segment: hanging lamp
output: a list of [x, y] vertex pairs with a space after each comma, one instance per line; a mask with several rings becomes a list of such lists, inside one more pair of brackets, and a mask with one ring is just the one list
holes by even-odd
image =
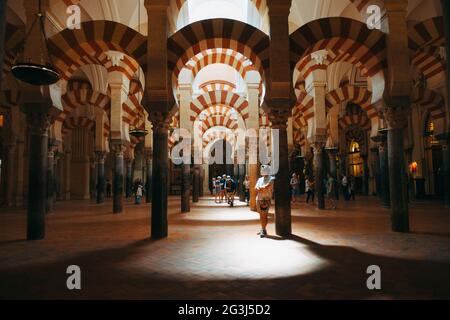
[[[145, 137], [148, 133], [148, 130], [145, 129], [145, 120], [144, 123], [144, 129], [140, 129], [141, 126], [139, 126], [139, 120], [137, 124], [137, 126], [129, 131], [129, 134], [134, 137], [139, 138]], [[140, 0], [138, 0], [138, 32], [140, 32]], [[138, 82], [140, 82], [140, 68], [138, 65]], [[138, 101], [140, 101], [140, 94], [138, 91]], [[141, 121], [139, 113], [138, 116]]]
[[[41, 39], [44, 46], [41, 55], [41, 61], [38, 63], [30, 61], [31, 59], [27, 62], [17, 62], [12, 66], [11, 71], [15, 78], [26, 83], [37, 86], [54, 84], [59, 81], [60, 77], [59, 73], [53, 65], [50, 53], [48, 47], [48, 40], [46, 35], [44, 22], [45, 20], [45, 16], [42, 12], [41, 0], [38, 0], [39, 6], [39, 10], [24, 40], [25, 44], [36, 24], [40, 31]], [[47, 60], [44, 59], [46, 49]]]

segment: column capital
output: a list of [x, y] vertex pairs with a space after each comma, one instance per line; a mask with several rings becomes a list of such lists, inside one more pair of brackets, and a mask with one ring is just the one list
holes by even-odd
[[311, 143], [311, 147], [313, 148], [313, 151], [315, 155], [318, 154], [322, 154], [324, 150], [325, 145], [325, 141], [323, 139], [319, 139]]
[[116, 157], [119, 156], [123, 157], [125, 150], [126, 152], [126, 147], [121, 141], [119, 142], [112, 142], [111, 145], [111, 149], [113, 153], [114, 153]]
[[95, 151], [95, 153], [97, 160], [98, 163], [104, 163], [105, 161], [106, 155], [107, 157], [107, 152], [105, 151]]
[[406, 127], [407, 123], [407, 113], [409, 109], [404, 107], [389, 107], [384, 110], [383, 115], [387, 125], [388, 129], [393, 129], [402, 128]]
[[272, 129], [287, 129], [288, 118], [292, 116], [292, 111], [291, 104], [289, 99], [272, 99], [268, 101], [269, 107], [265, 110], [272, 124]]
[[158, 133], [166, 133], [169, 131], [170, 123], [171, 125], [173, 115], [174, 115], [172, 111], [150, 111], [149, 115], [149, 119], [152, 123], [153, 127], [153, 132]]
[[29, 128], [31, 134], [39, 135], [43, 135], [48, 134], [48, 130], [50, 127], [53, 121], [53, 117], [50, 115], [46, 113], [32, 112], [28, 112], [26, 115]]
[[144, 5], [147, 10], [156, 10], [154, 9], [164, 10], [168, 9], [170, 5], [170, 1], [168, 0], [144, 0]]

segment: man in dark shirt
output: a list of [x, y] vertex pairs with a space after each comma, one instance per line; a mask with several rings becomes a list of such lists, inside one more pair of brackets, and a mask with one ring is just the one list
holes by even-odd
[[234, 180], [229, 176], [227, 176], [226, 185], [226, 191], [227, 201], [230, 206], [233, 206], [234, 204], [234, 199], [236, 191], [236, 184]]

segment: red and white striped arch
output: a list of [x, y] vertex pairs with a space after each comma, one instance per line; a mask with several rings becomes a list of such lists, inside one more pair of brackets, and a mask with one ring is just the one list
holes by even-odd
[[377, 118], [378, 116], [377, 110], [375, 108], [372, 104], [372, 93], [368, 89], [361, 87], [357, 87], [349, 85], [345, 85], [330, 92], [326, 96], [325, 100], [327, 110], [331, 109], [333, 106], [341, 104], [343, 102], [351, 102], [358, 105], [366, 112], [369, 119]]
[[95, 121], [86, 117], [67, 117], [63, 123], [62, 129], [61, 129], [63, 137], [72, 130], [79, 127], [81, 128], [85, 128], [89, 131], [90, 131], [94, 130], [95, 126]]
[[242, 117], [245, 121], [249, 116], [248, 111], [248, 102], [244, 97], [232, 92], [228, 91], [211, 91], [197, 97], [191, 102], [191, 114], [190, 119], [194, 122], [198, 115], [204, 110], [217, 105], [221, 105], [228, 106], [235, 109]]
[[368, 118], [367, 113], [358, 106], [354, 104], [347, 106], [347, 111], [344, 116], [340, 117], [338, 121], [338, 126], [340, 131], [345, 131], [345, 129], [351, 126], [359, 127], [364, 130], [371, 130], [371, 120]]
[[108, 114], [110, 111], [110, 98], [103, 94], [93, 90], [89, 88], [82, 88], [80, 89], [67, 91], [62, 97], [64, 111], [58, 116], [57, 121], [65, 122], [65, 120], [77, 107], [87, 105], [92, 105], [99, 108], [103, 110]]
[[213, 80], [205, 82], [199, 85], [199, 87], [203, 92], [216, 91], [233, 91], [237, 88], [236, 87], [233, 83], [223, 80]]
[[111, 21], [100, 20], [96, 21], [88, 21], [81, 23], [81, 28], [72, 30], [66, 29], [49, 38], [49, 49], [52, 54], [55, 65], [65, 79], [69, 79], [72, 72], [77, 69], [82, 65], [87, 63], [98, 62], [98, 58], [94, 58], [100, 55], [100, 53], [112, 50], [121, 52], [127, 55], [145, 70], [147, 45], [147, 41], [146, 37], [134, 30], [122, 24]]

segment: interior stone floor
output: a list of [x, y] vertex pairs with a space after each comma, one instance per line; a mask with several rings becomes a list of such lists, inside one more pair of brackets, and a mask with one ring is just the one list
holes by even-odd
[[[235, 208], [214, 204], [212, 199], [206, 197], [192, 207], [192, 212], [185, 215], [179, 214], [179, 198], [174, 197], [169, 200], [169, 238], [157, 241], [149, 240], [150, 206], [145, 204], [137, 206], [127, 199], [123, 214], [113, 215], [111, 202], [100, 205], [87, 201], [56, 202], [55, 213], [47, 216], [47, 237], [43, 241], [25, 242], [26, 219], [24, 210], [0, 209], [0, 299], [39, 299], [250, 299], [422, 299], [450, 298], [450, 211], [441, 204], [428, 202], [413, 203], [410, 210], [411, 232], [407, 234], [394, 233], [389, 231], [389, 211], [380, 207], [376, 197], [357, 197], [356, 201], [340, 201], [337, 210], [320, 211], [302, 201], [293, 207], [293, 236], [289, 239], [282, 239], [274, 235], [273, 214], [269, 228], [270, 237], [263, 239], [257, 238], [258, 225], [257, 214], [249, 211], [248, 207], [240, 203]], [[79, 265], [82, 273], [82, 290], [71, 291], [66, 288], [66, 268], [70, 265]], [[381, 290], [368, 291], [366, 268], [371, 265], [378, 265], [381, 269]]]

